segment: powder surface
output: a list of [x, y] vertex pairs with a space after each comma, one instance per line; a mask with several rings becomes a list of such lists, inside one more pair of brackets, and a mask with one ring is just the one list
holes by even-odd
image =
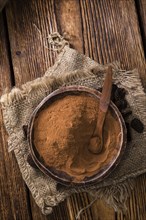
[[38, 152], [45, 162], [46, 165], [50, 167], [54, 167], [58, 170], [66, 172], [70, 176], [74, 177], [73, 182], [80, 182], [86, 177], [92, 176], [104, 166], [106, 166], [115, 156], [117, 152], [115, 149], [119, 139], [120, 129], [118, 122], [113, 117], [110, 111], [108, 111], [105, 121], [103, 132], [103, 142], [104, 148], [100, 154], [95, 154], [91, 153], [88, 149], [89, 143], [95, 129], [98, 116], [98, 109], [99, 105], [97, 101], [94, 97], [82, 95], [78, 96], [74, 95], [69, 95], [61, 99], [57, 100], [40, 112], [35, 120], [34, 125], [34, 144]]

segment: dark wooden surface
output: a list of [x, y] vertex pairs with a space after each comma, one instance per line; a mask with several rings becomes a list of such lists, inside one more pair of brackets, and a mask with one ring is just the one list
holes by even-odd
[[142, 38], [145, 52], [145, 56], [146, 54], [146, 0], [136, 0], [136, 4], [137, 12], [139, 19], [139, 24]]
[[[146, 87], [145, 58], [144, 53], [146, 38], [146, 0], [99, 0], [39, 0], [10, 0], [0, 16], [0, 94], [2, 94], [7, 86], [9, 90], [14, 85], [19, 86], [28, 81], [43, 75], [47, 68], [53, 64], [56, 56], [44, 47], [45, 38], [42, 40], [39, 34], [33, 24], [37, 25], [44, 37], [46, 36], [53, 31], [58, 31], [67, 37], [74, 48], [103, 64], [116, 60], [120, 61], [123, 68], [131, 69], [138, 68], [143, 85]], [[6, 133], [2, 121], [2, 114], [0, 114], [0, 210], [0, 220], [11, 220], [15, 219], [22, 220], [74, 220], [76, 215], [77, 211], [87, 205], [92, 199], [85, 193], [72, 196], [55, 208], [53, 213], [49, 216], [43, 216], [35, 203], [22, 179], [17, 163], [13, 154], [7, 152]], [[116, 213], [102, 201], [98, 201], [81, 216], [81, 220], [142, 220], [146, 219], [146, 175], [143, 175], [137, 179], [136, 188], [127, 202], [127, 213]]]

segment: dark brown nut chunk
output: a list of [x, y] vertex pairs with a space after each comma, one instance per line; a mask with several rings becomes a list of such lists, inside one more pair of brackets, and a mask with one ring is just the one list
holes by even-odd
[[127, 142], [129, 142], [133, 139], [131, 137], [130, 124], [129, 123], [124, 123], [126, 124], [127, 132]]
[[115, 103], [115, 104], [118, 108], [120, 110], [124, 110], [127, 106], [127, 101], [125, 100], [117, 100]]
[[118, 88], [116, 84], [113, 84], [112, 87], [111, 95], [111, 99], [114, 103], [115, 99], [115, 93], [117, 89]]
[[112, 87], [112, 92], [115, 92], [118, 88], [116, 84], [113, 84]]
[[144, 125], [143, 124], [138, 118], [134, 118], [131, 122], [131, 127], [136, 131], [139, 133], [142, 133], [144, 129]]
[[115, 92], [115, 100], [124, 99], [126, 94], [126, 90], [123, 88], [118, 88]]

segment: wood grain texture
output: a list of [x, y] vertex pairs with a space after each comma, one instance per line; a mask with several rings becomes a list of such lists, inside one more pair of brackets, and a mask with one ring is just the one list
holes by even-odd
[[7, 1], [8, 0], [0, 0], [0, 13], [1, 11], [4, 7]]
[[[136, 5], [137, 9], [137, 12], [139, 20], [139, 24], [141, 31], [142, 38], [145, 52], [146, 50], [146, 1], [144, 0], [135, 0]], [[146, 56], [146, 51], [145, 54]]]
[[129, 69], [138, 68], [140, 75], [144, 85], [146, 85], [145, 62], [144, 54], [140, 32], [139, 28], [134, 0], [122, 1], [100, 1], [98, 2], [95, 0], [90, 1], [86, 0], [84, 1], [80, 1], [81, 5], [81, 13], [83, 22], [83, 26], [84, 34], [83, 36], [85, 44], [85, 53], [100, 63], [107, 63], [116, 60], [120, 61], [123, 68]]
[[136, 185], [134, 190], [131, 195], [129, 200], [127, 202], [127, 211], [124, 213], [116, 213], [116, 220], [142, 220], [146, 219], [146, 175], [144, 174], [137, 178]]
[[[71, 46], [90, 57], [103, 64], [116, 60], [120, 61], [123, 68], [131, 69], [138, 68], [143, 84], [146, 85], [145, 62], [144, 54], [136, 7], [134, 0], [128, 0], [116, 1], [111, 0], [107, 1], [87, 0], [36, 0], [20, 0], [18, 1], [12, 0], [8, 3], [6, 11], [12, 62], [16, 86], [18, 86], [28, 81], [43, 75], [47, 68], [53, 64], [55, 60], [56, 54], [45, 48], [43, 44], [47, 45], [46, 36], [53, 31], [58, 31], [66, 37], [70, 41]], [[146, 219], [146, 213], [145, 204], [146, 200], [145, 185], [146, 176], [138, 178], [136, 187], [127, 203], [128, 207], [126, 214], [120, 213], [116, 213], [101, 201], [95, 202], [93, 206], [85, 211], [81, 216], [80, 220], [129, 220]], [[79, 210], [91, 202], [92, 198], [85, 193], [73, 195], [53, 210], [55, 211], [49, 216], [43, 216], [30, 195], [30, 203], [32, 219], [37, 220], [73, 220]], [[25, 186], [22, 182], [18, 168], [10, 164], [9, 168], [13, 174], [13, 179], [15, 178], [16, 187], [21, 182], [18, 188], [22, 188], [16, 194], [12, 192], [7, 192], [3, 184], [1, 189], [4, 189], [3, 195], [6, 195], [8, 199], [11, 194], [15, 197], [17, 194], [17, 203], [26, 208], [18, 208], [23, 211], [18, 219], [31, 219], [29, 212], [29, 197], [26, 205], [26, 201]], [[16, 209], [13, 207], [12, 219], [16, 219]], [[42, 31], [42, 38], [34, 26], [34, 24]], [[5, 220], [6, 214], [2, 206], [2, 218]], [[7, 176], [3, 170], [5, 180], [7, 183]], [[5, 169], [5, 162], [2, 168]], [[2, 143], [5, 144], [5, 138]], [[17, 179], [18, 175], [21, 181]], [[2, 204], [6, 205], [4, 200]], [[5, 83], [2, 88], [5, 88]], [[24, 218], [25, 215], [29, 217]], [[7, 151], [4, 152], [8, 155]]]
[[[28, 204], [26, 187], [23, 180], [22, 179], [16, 160], [13, 153], [9, 154], [7, 148], [7, 137], [4, 126], [2, 122], [2, 113], [0, 110], [0, 219], [3, 220], [7, 220], [20, 219], [24, 220], [28, 219], [29, 220], [31, 219]], [[9, 90], [11, 87], [11, 77], [7, 46], [6, 37], [6, 33], [4, 21], [2, 14], [0, 14], [0, 70], [0, 95], [3, 95], [2, 94], [6, 88], [6, 86]]]

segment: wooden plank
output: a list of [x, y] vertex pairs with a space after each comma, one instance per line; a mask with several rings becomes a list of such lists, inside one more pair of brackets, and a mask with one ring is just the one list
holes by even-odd
[[[16, 85], [18, 86], [28, 81], [43, 75], [48, 67], [52, 65], [54, 61], [54, 54], [44, 47], [44, 42], [46, 45], [47, 43], [46, 38], [50, 32], [57, 30], [55, 16], [52, 10], [53, 5], [52, 1], [30, 1], [25, 1], [21, 0], [17, 2], [13, 0], [7, 4], [7, 19], [8, 23], [10, 40], [11, 48], [12, 59], [15, 77]], [[39, 33], [35, 27], [34, 24], [40, 29], [43, 34], [43, 43]]]
[[98, 2], [95, 0], [90, 1], [86, 0], [84, 1], [80, 1], [81, 5], [81, 13], [84, 33], [83, 37], [85, 44], [85, 53], [100, 63], [107, 63], [112, 61], [117, 60], [121, 62], [123, 68], [131, 69], [138, 68], [140, 75], [144, 85], [146, 85], [145, 62], [144, 53], [142, 45], [141, 35], [140, 35], [137, 17], [134, 0], [122, 1], [100, 1]]
[[[8, 23], [11, 49], [16, 85], [18, 85], [42, 75], [49, 66], [53, 64], [55, 56], [46, 49], [45, 49], [38, 33], [34, 28], [33, 24], [37, 25], [43, 34], [43, 36], [47, 36], [48, 33], [59, 30], [60, 33], [65, 33], [74, 48], [82, 52], [101, 63], [105, 63], [117, 60], [121, 62], [123, 68], [138, 68], [141, 77], [143, 81], [143, 85], [146, 85], [146, 78], [144, 64], [145, 64], [144, 55], [141, 38], [139, 31], [137, 16], [134, 2], [133, 0], [125, 1], [110, 1], [68, 0], [33, 1], [17, 1], [12, 0], [7, 7], [7, 19]], [[53, 215], [48, 217], [43, 217], [39, 210], [32, 199], [31, 200], [32, 213], [33, 219], [74, 219], [76, 212], [88, 204], [93, 199], [84, 194], [74, 195], [67, 200], [67, 204], [65, 203], [54, 211]], [[93, 207], [85, 211], [86, 212], [81, 217], [81, 219], [101, 219], [106, 220], [115, 219], [115, 215], [114, 211], [106, 206], [98, 200]], [[129, 216], [131, 216], [134, 208], [138, 214], [138, 202], [132, 196], [128, 208]], [[144, 189], [141, 180], [138, 184], [140, 189]], [[119, 217], [119, 213], [116, 217], [124, 219], [124, 214]], [[67, 212], [63, 211], [68, 208]], [[132, 219], [135, 220], [136, 216]], [[132, 194], [138, 196], [138, 194]]]
[[[48, 1], [44, 2], [40, 1], [24, 1], [22, 0], [17, 2], [13, 1], [9, 2], [7, 8], [7, 18], [9, 33], [11, 49], [12, 60], [14, 71], [16, 86], [18, 86], [26, 82], [35, 78], [43, 75], [47, 68], [53, 64], [54, 62], [55, 55], [45, 48], [43, 43], [38, 32], [33, 24], [35, 24], [41, 31], [45, 38], [51, 31], [57, 31], [57, 27], [56, 22], [54, 11], [54, 1]], [[41, 211], [37, 206], [34, 201], [30, 194], [30, 202], [32, 210], [32, 216], [34, 220], [38, 219], [40, 220], [42, 219], [59, 220], [63, 217], [65, 219], [70, 219], [69, 214], [67, 211], [67, 203], [60, 204], [60, 206], [55, 208], [52, 214], [47, 217], [42, 215]]]
[[8, 0], [0, 0], [0, 13], [1, 11], [4, 7], [7, 1]]
[[[122, 1], [118, 2], [114, 1], [101, 1], [97, 3], [97, 1], [87, 1], [80, 1], [81, 17], [78, 23], [76, 22], [78, 30], [77, 35], [80, 41], [82, 36], [84, 44], [83, 50], [85, 51], [85, 54], [103, 64], [117, 60], [121, 62], [123, 68], [131, 69], [138, 68], [144, 86], [146, 85], [145, 64], [144, 52], [142, 46], [141, 35], [140, 35], [137, 17], [134, 1]], [[66, 32], [72, 37], [72, 27], [75, 22], [75, 20], [70, 21], [69, 17], [73, 18], [74, 9], [73, 5], [76, 3], [71, 2], [70, 5], [64, 1], [56, 1], [56, 12], [58, 24], [62, 33]], [[128, 211], [126, 216], [130, 219], [137, 219], [137, 215], [140, 206], [138, 202], [141, 198], [136, 189], [132, 195], [133, 195], [129, 201], [128, 206]], [[114, 215], [111, 209], [105, 208], [105, 204], [100, 205], [99, 200], [92, 208], [93, 216], [98, 218], [105, 219], [114, 219]], [[73, 45], [77, 49], [81, 51], [81, 47], [82, 43], [77, 43], [76, 40]], [[83, 23], [82, 24], [82, 35], [79, 31], [79, 22]], [[140, 180], [139, 182], [139, 189], [144, 188]], [[125, 219], [124, 214], [118, 214], [121, 218]], [[143, 211], [143, 220], [146, 214]], [[76, 6], [76, 15], [78, 10], [78, 6]], [[68, 15], [67, 11], [72, 14]], [[77, 212], [78, 208], [77, 207], [75, 212]], [[138, 196], [139, 200], [136, 199]]]
[[[127, 1], [99, 1], [97, 4], [97, 1], [80, 1], [81, 5], [81, 10], [83, 26], [84, 33], [83, 37], [85, 44], [85, 53], [100, 63], [104, 63], [111, 62], [117, 60], [121, 62], [123, 68], [131, 69], [138, 68], [142, 81], [144, 86], [146, 86], [145, 61], [144, 54], [141, 37], [139, 30], [137, 16], [134, 1], [131, 0]], [[128, 204], [127, 219], [131, 219], [136, 220], [139, 212], [139, 206], [140, 208], [139, 200], [141, 200], [141, 196], [140, 196], [135, 187], [135, 190], [132, 195], [133, 195], [130, 199]], [[144, 188], [140, 180], [137, 185], [141, 191]], [[124, 214], [119, 214], [115, 216], [117, 220], [120, 215], [122, 219], [126, 219]], [[143, 219], [145, 219], [146, 212], [143, 211]], [[104, 214], [104, 209], [100, 212]], [[101, 219], [108, 219], [106, 217]], [[141, 204], [144, 205], [144, 203]]]
[[[21, 17], [25, 15], [26, 6], [27, 8], [29, 6], [24, 2], [21, 4], [16, 6], [15, 3], [12, 2], [10, 6], [8, 6], [7, 11], [7, 16], [8, 20], [11, 49], [16, 85], [19, 85], [25, 82], [43, 74], [47, 67], [44, 67], [44, 58], [47, 49], [44, 49], [43, 45], [40, 40], [39, 36], [32, 24], [35, 24], [41, 29], [46, 21], [41, 20], [42, 24], [38, 26], [39, 21], [29, 21], [32, 26], [32, 30], [28, 29], [28, 22], [26, 18], [24, 24], [22, 24], [23, 17]], [[72, 30], [72, 34], [69, 34], [71, 43], [75, 42], [74, 45], [79, 48], [81, 53], [83, 50], [83, 44], [80, 38], [80, 34], [82, 34], [81, 23], [82, 22], [78, 22], [79, 26], [74, 27], [74, 24], [77, 23], [77, 19], [71, 21], [72, 16], [78, 11], [79, 15], [79, 5], [77, 1], [73, 1], [67, 2], [64, 1], [62, 7], [65, 10], [62, 13], [67, 15], [68, 10], [70, 7], [70, 2], [72, 5], [74, 10], [71, 11], [70, 16], [70, 20], [68, 17], [67, 19], [70, 23], [70, 27], [69, 31]], [[73, 214], [75, 216], [80, 209], [88, 204], [88, 199], [83, 202], [76, 199], [76, 196], [73, 196], [76, 204], [76, 209], [74, 209], [74, 213], [68, 213], [56, 211], [53, 212], [53, 215], [49, 216], [48, 219], [56, 219], [58, 215], [60, 219], [62, 215], [64, 215], [64, 219], [68, 219], [69, 214], [71, 219]], [[39, 2], [34, 4], [30, 5], [30, 13], [32, 9], [34, 13], [34, 20], [37, 13], [37, 8], [43, 8], [43, 11], [39, 12], [41, 17], [45, 19], [48, 15], [51, 19], [52, 14], [50, 14], [49, 7], [53, 10], [52, 8], [54, 5], [53, 0], [49, 6], [45, 4], [42, 7]], [[45, 219], [40, 212], [31, 198], [32, 211], [33, 219], [36, 219], [36, 215], [40, 220], [41, 218]], [[45, 62], [48, 63], [48, 66], [52, 65], [53, 61], [51, 56], [51, 60], [47, 50], [46, 58]], [[90, 211], [88, 209], [85, 213], [86, 219], [92, 219]], [[67, 203], [69, 208], [74, 205], [73, 199], [69, 199]], [[37, 58], [36, 54], [39, 50], [44, 56], [40, 57], [38, 61], [36, 60]], [[17, 7], [16, 11], [20, 11], [20, 7], [22, 7], [21, 14], [13, 12], [14, 7]], [[29, 44], [34, 48], [34, 54], [30, 53]], [[55, 24], [53, 28], [55, 29], [56, 22], [55, 17], [52, 21], [51, 25]], [[26, 44], [25, 51], [25, 55], [22, 49], [18, 49], [24, 47]], [[41, 74], [39, 71], [43, 66], [44, 70]], [[34, 36], [32, 35], [35, 34], [35, 39], [30, 39], [30, 36]], [[37, 67], [34, 65], [32, 65], [32, 62], [36, 63]], [[50, 27], [50, 29], [48, 33], [52, 32]], [[64, 23], [63, 17], [61, 22]], [[22, 31], [22, 25], [24, 29], [22, 33]], [[15, 28], [17, 29], [17, 33], [15, 32]], [[45, 27], [46, 29], [48, 24], [47, 23]], [[15, 21], [17, 21], [16, 26], [15, 25]], [[41, 32], [45, 32], [45, 29]], [[27, 68], [28, 72], [25, 72]], [[22, 64], [25, 63], [25, 65]], [[64, 17], [66, 20], [65, 16]], [[35, 41], [36, 38], [36, 43]], [[17, 48], [16, 46], [17, 43]], [[30, 61], [31, 58], [31, 63]], [[61, 205], [60, 208], [61, 210]]]
[[146, 219], [146, 185], [146, 176], [145, 174], [137, 178], [135, 189], [132, 193], [131, 197], [130, 198], [127, 202], [127, 208], [128, 206], [127, 212], [124, 213], [126, 214], [118, 213], [117, 214], [116, 219], [119, 220], [131, 220], [135, 219], [142, 220]]
[[[6, 139], [7, 141], [7, 137], [4, 126], [2, 122], [2, 112], [0, 112], [0, 196], [1, 200], [0, 205], [0, 219], [2, 220], [11, 219], [11, 220], [15, 219], [30, 220], [31, 218], [27, 201], [27, 193], [25, 185], [21, 177], [16, 160], [13, 153], [8, 154]], [[0, 69], [0, 94], [1, 96], [7, 86], [10, 90], [11, 86], [11, 76], [9, 61], [8, 57], [7, 42], [6, 38], [7, 38], [6, 32], [5, 29], [5, 25], [2, 14], [0, 14]]]
[[[135, 0], [137, 10], [139, 22], [141, 32], [144, 48], [146, 52], [146, 1], [144, 0]], [[146, 56], [146, 53], [145, 54]]]

